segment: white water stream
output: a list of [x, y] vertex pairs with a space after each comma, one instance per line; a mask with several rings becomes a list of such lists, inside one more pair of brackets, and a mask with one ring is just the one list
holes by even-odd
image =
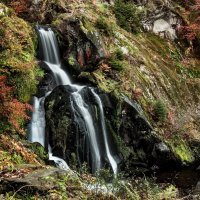
[[117, 175], [117, 165], [116, 161], [112, 155], [110, 151], [109, 145], [108, 142], [108, 135], [107, 133], [105, 120], [104, 116], [104, 112], [101, 100], [99, 96], [95, 93], [94, 89], [91, 89], [91, 90], [93, 94], [96, 99], [97, 102], [100, 109], [100, 116], [103, 135], [104, 143], [105, 143], [106, 153], [110, 163], [113, 171], [115, 175], [116, 173]]

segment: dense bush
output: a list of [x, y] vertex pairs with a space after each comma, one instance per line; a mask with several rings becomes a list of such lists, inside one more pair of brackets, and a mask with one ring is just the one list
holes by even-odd
[[124, 56], [123, 52], [119, 47], [115, 52], [115, 56], [117, 59], [122, 61], [123, 59], [124, 61]]
[[142, 9], [138, 9], [134, 4], [135, 3], [127, 2], [123, 1], [125, 0], [117, 0], [115, 3], [114, 7], [115, 17], [116, 15], [117, 24], [124, 29], [129, 32], [136, 33], [141, 30], [141, 24], [142, 16], [144, 15], [144, 11]]

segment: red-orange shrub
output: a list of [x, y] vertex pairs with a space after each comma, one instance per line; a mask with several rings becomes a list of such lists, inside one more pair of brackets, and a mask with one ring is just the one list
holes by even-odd
[[179, 32], [182, 36], [184, 38], [191, 42], [192, 41], [196, 40], [200, 34], [200, 0], [194, 0], [189, 2], [186, 0], [185, 0], [186, 8], [188, 5], [188, 11], [185, 13], [188, 18], [190, 22], [188, 25], [182, 26], [179, 27]]
[[12, 0], [10, 4], [13, 9], [14, 9], [17, 14], [19, 14], [27, 11], [28, 7], [27, 6], [28, 1], [26, 0]]
[[11, 93], [14, 88], [6, 85], [6, 76], [4, 76], [0, 75], [0, 119], [2, 122], [0, 125], [1, 130], [4, 130], [4, 126], [8, 126], [9, 125], [17, 131], [22, 134], [24, 134], [24, 130], [21, 127], [21, 122], [23, 122], [25, 120], [29, 119], [29, 118], [26, 113], [27, 110], [32, 110], [32, 109], [31, 105], [24, 103], [19, 102], [17, 99], [13, 98], [12, 94]]

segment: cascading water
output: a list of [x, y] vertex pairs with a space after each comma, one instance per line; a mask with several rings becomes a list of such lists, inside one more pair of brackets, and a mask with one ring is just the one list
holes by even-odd
[[109, 147], [108, 140], [107, 136], [108, 136], [105, 120], [104, 116], [104, 112], [101, 100], [99, 96], [95, 93], [94, 89], [91, 89], [92, 92], [98, 104], [100, 111], [101, 126], [103, 135], [104, 143], [105, 143], [106, 153], [110, 163], [113, 171], [115, 175], [116, 173], [117, 175], [117, 165], [116, 161], [112, 155]]
[[43, 147], [45, 144], [45, 124], [44, 107], [44, 101], [45, 97], [40, 98], [34, 97], [34, 101], [33, 105], [34, 111], [32, 114], [31, 124], [30, 127], [30, 131], [29, 140], [33, 142], [39, 142]]
[[[87, 104], [84, 102], [82, 97], [79, 92], [80, 92], [81, 89], [78, 89], [77, 91], [72, 94], [72, 98], [73, 108], [74, 112], [76, 112], [84, 119], [88, 136], [90, 146], [92, 155], [92, 170], [93, 172], [98, 171], [101, 167], [101, 157], [99, 147], [97, 140], [96, 133], [93, 120], [92, 117], [87, 108]], [[74, 104], [76, 104], [76, 110]]]
[[[69, 78], [65, 72], [61, 69], [61, 67], [58, 50], [58, 46], [57, 41], [53, 32], [50, 28], [46, 30], [40, 27], [38, 29], [41, 45], [42, 50], [43, 58], [44, 61], [52, 72], [56, 81], [57, 86], [58, 85], [66, 85], [71, 83]], [[34, 97], [34, 111], [32, 115], [32, 119], [30, 125], [30, 130], [29, 135], [30, 141], [34, 142], [38, 142], [42, 145], [44, 146], [45, 142], [45, 114], [44, 105], [45, 97], [49, 95], [50, 91], [45, 94], [45, 96], [40, 98]], [[69, 168], [65, 161], [60, 158], [53, 156], [50, 145], [49, 146], [48, 148], [49, 152], [49, 160], [53, 160], [59, 167], [63, 169], [68, 170]]]
[[[106, 156], [111, 166], [115, 175], [117, 172], [117, 164], [111, 152], [110, 147], [108, 141], [108, 134], [106, 129], [106, 125], [104, 117], [103, 106], [100, 98], [94, 90], [90, 88], [92, 95], [96, 102], [99, 109], [100, 117], [100, 131], [96, 129], [94, 120], [92, 115], [89, 109], [90, 106], [83, 97], [81, 93], [86, 86], [79, 86], [71, 83], [70, 79], [66, 73], [61, 67], [59, 52], [57, 41], [53, 31], [49, 28], [38, 27], [38, 31], [40, 40], [40, 52], [44, 61], [52, 73], [56, 82], [56, 85], [70, 85], [73, 90], [70, 97], [72, 109], [74, 110], [74, 116], [77, 120], [78, 123], [80, 117], [84, 123], [85, 130], [85, 134], [89, 144], [90, 154], [91, 155], [92, 171], [93, 173], [97, 171], [103, 167], [102, 158]], [[45, 139], [45, 116], [44, 103], [45, 99], [51, 92], [50, 90], [45, 96], [40, 98], [34, 97], [34, 110], [31, 121], [30, 126], [30, 137], [29, 137], [32, 142], [40, 142], [44, 147]], [[53, 156], [52, 150], [49, 144], [49, 159], [55, 161], [60, 167], [65, 169], [69, 169], [68, 165], [60, 158]], [[104, 144], [106, 155], [102, 153], [103, 151], [99, 141], [100, 136]], [[96, 133], [100, 132], [100, 134]]]

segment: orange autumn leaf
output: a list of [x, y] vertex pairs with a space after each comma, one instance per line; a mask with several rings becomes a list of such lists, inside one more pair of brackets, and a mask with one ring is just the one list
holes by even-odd
[[107, 72], [110, 71], [111, 68], [108, 66], [108, 64], [103, 63], [99, 66], [100, 70]]

